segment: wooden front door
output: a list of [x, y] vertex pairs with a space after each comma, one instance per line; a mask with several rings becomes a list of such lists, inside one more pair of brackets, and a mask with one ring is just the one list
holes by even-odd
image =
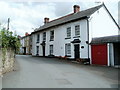
[[79, 45], [80, 44], [75, 44], [74, 47], [74, 53], [75, 59], [80, 58]]
[[45, 46], [43, 46], [43, 56], [45, 56]]

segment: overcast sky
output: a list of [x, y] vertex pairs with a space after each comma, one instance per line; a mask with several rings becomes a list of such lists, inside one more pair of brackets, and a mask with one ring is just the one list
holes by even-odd
[[[64, 2], [63, 1], [65, 0], [59, 1], [57, 1], [57, 2], [53, 0], [48, 2], [40, 1], [38, 0], [33, 2], [33, 1], [23, 0], [25, 1], [19, 0], [16, 3], [16, 0], [9, 0], [9, 3], [8, 0], [1, 0], [0, 3], [0, 23], [2, 23], [2, 26], [7, 27], [7, 19], [10, 18], [10, 30], [17, 33], [19, 35], [24, 36], [25, 32], [29, 32], [29, 33], [33, 32], [34, 29], [39, 27], [44, 24], [43, 23], [44, 17], [49, 17], [51, 21], [52, 20], [56, 18], [60, 17], [73, 12], [73, 5], [77, 4], [78, 5], [79, 5], [81, 10], [84, 10], [88, 8], [93, 7], [98, 4], [93, 1], [88, 0], [83, 2], [79, 0], [80, 1], [71, 0]], [[118, 1], [116, 0], [114, 2], [111, 0], [113, 2], [109, 2], [106, 0], [104, 2], [110, 12], [117, 22], [118, 22]]]

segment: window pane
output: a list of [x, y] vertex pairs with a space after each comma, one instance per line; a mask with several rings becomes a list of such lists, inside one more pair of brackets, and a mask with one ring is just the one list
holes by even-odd
[[46, 41], [46, 32], [44, 32], [43, 35], [43, 41]]
[[71, 37], [71, 27], [68, 27], [67, 30], [67, 37]]
[[40, 37], [38, 33], [37, 38], [37, 43], [39, 43], [39, 42]]
[[71, 53], [71, 44], [69, 43], [70, 44], [65, 44], [65, 55], [70, 55]]
[[53, 45], [50, 45], [50, 55], [53, 55]]
[[80, 26], [78, 25], [76, 26], [75, 27], [75, 36], [79, 36], [80, 34]]
[[54, 40], [54, 31], [50, 31], [50, 40]]

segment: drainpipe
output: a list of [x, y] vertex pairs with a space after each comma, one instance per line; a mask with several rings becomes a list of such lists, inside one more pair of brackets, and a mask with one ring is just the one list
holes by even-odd
[[89, 17], [88, 16], [87, 21], [87, 28], [88, 40], [88, 58], [90, 61], [89, 52], [89, 19], [88, 21]]

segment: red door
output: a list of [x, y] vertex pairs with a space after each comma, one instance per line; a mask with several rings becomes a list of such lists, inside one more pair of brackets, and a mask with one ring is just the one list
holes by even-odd
[[92, 45], [91, 48], [92, 62], [92, 64], [103, 65], [107, 65], [107, 59], [108, 61], [107, 54], [107, 44], [102, 44], [100, 45]]

